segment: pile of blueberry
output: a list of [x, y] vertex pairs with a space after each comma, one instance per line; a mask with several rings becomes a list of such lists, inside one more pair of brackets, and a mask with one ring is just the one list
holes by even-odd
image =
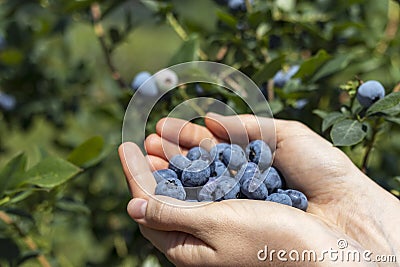
[[254, 140], [248, 144], [244, 151], [241, 146], [236, 144], [220, 143], [213, 147], [209, 152], [200, 147], [194, 147], [189, 150], [186, 156], [180, 155], [176, 155], [171, 158], [169, 164], [169, 168], [153, 172], [157, 185], [155, 191], [155, 195], [163, 195], [182, 200], [194, 202], [217, 201], [232, 199], [250, 199], [271, 201], [295, 207], [305, 211], [308, 206], [308, 201], [306, 197], [302, 192], [291, 189], [284, 189], [284, 181], [279, 173], [275, 168], [271, 166], [273, 156], [270, 148], [263, 140]]

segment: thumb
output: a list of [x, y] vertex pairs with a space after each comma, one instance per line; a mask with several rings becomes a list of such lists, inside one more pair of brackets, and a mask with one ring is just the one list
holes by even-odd
[[161, 196], [155, 196], [158, 198], [152, 197], [147, 199], [135, 198], [128, 203], [127, 209], [128, 213], [135, 221], [144, 226], [150, 228], [163, 231], [174, 231], [185, 232], [193, 235], [202, 240], [208, 240], [211, 238], [208, 233], [207, 229], [211, 227], [215, 223], [215, 219], [219, 216], [213, 211], [212, 207], [216, 203], [187, 203], [167, 197]]

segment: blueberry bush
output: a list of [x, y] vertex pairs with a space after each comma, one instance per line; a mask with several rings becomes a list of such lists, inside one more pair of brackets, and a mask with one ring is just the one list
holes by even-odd
[[[97, 0], [0, 0], [0, 266], [169, 266], [167, 259], [142, 237], [137, 226], [126, 214], [126, 205], [130, 197], [124, 180], [116, 150], [121, 140], [121, 129], [125, 109], [136, 88], [146, 76], [174, 64], [195, 60], [206, 60], [224, 63], [241, 71], [253, 79], [270, 103], [275, 117], [302, 121], [344, 151], [361, 170], [395, 196], [400, 197], [400, 28], [400, 12], [399, 1], [350, 0], [346, 1], [328, 0], [243, 0], [193, 1], [177, 0], [163, 1], [149, 0], [107, 1]], [[239, 113], [250, 113], [249, 109], [235, 94], [212, 85], [199, 83], [181, 87], [167, 94], [150, 115], [146, 130], [151, 134], [157, 121], [184, 100], [199, 96], [213, 97], [226, 103]], [[289, 200], [281, 194], [270, 195], [271, 200], [283, 203]], [[162, 81], [149, 88], [149, 96], [163, 86]]]

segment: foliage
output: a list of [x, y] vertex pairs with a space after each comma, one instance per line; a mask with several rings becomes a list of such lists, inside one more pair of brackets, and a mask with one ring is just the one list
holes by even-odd
[[[160, 1], [146, 0], [136, 1], [51, 0], [45, 1], [23, 0], [0, 0], [0, 92], [16, 97], [16, 107], [10, 110], [0, 110], [0, 266], [23, 266], [140, 266], [169, 265], [168, 261], [140, 235], [137, 225], [130, 220], [125, 210], [129, 195], [116, 153], [125, 109], [133, 93], [127, 85], [137, 72], [144, 70], [154, 72], [173, 64], [194, 60], [209, 60], [231, 65], [253, 78], [266, 96], [276, 117], [302, 121], [346, 152], [363, 171], [393, 194], [400, 196], [399, 168], [400, 164], [400, 83], [399, 31], [400, 9], [397, 1], [352, 0], [348, 1], [320, 0], [254, 1], [254, 5], [247, 5], [247, 12], [230, 12], [227, 7], [211, 1], [186, 1], [182, 0]], [[150, 116], [147, 132], [153, 132], [156, 121], [185, 99], [198, 96], [210, 96], [224, 101], [239, 113], [249, 112], [248, 107], [233, 94], [203, 83], [200, 88], [193, 85], [177, 89], [165, 97]], [[378, 80], [385, 86], [387, 96], [366, 109], [362, 108], [355, 97], [360, 81]], [[301, 65], [295, 76], [281, 88], [272, 85], [270, 80], [279, 69]]]

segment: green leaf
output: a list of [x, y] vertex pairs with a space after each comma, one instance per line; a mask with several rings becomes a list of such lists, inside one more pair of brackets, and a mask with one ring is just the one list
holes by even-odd
[[387, 117], [384, 119], [390, 122], [395, 123], [399, 125], [400, 125], [400, 118], [396, 117]]
[[260, 84], [267, 81], [274, 76], [276, 72], [280, 70], [284, 62], [286, 57], [284, 55], [277, 58], [266, 64], [258, 71], [253, 75], [252, 79], [256, 84]]
[[26, 183], [49, 189], [53, 188], [64, 183], [73, 177], [81, 171], [78, 167], [63, 159], [55, 157], [51, 157], [43, 160], [33, 167], [27, 171], [26, 176], [30, 178], [26, 182]]
[[381, 99], [372, 105], [367, 111], [366, 116], [369, 116], [378, 113], [382, 113], [394, 116], [400, 113], [400, 92], [394, 92]]
[[335, 73], [342, 70], [347, 67], [353, 58], [353, 56], [346, 53], [347, 54], [342, 54], [337, 56], [333, 59], [329, 61], [320, 68], [313, 77], [312, 80], [314, 82], [322, 78]]
[[236, 29], [236, 26], [238, 22], [236, 18], [233, 16], [225, 12], [219, 11], [217, 11], [216, 14], [219, 20], [223, 22], [230, 27], [234, 29]]
[[19, 154], [8, 162], [0, 172], [0, 195], [5, 190], [13, 187], [19, 184], [20, 183], [26, 168], [27, 160], [26, 155], [24, 154]]
[[300, 68], [298, 72], [292, 77], [294, 78], [301, 78], [303, 79], [307, 77], [312, 75], [316, 71], [327, 61], [332, 57], [324, 50], [319, 50], [317, 54], [314, 56], [308, 59], [303, 63], [302, 63]]
[[366, 132], [362, 128], [362, 123], [356, 120], [351, 120], [347, 119], [338, 122], [334, 124], [331, 133], [331, 137], [333, 142], [335, 146], [349, 146], [354, 145], [362, 141], [366, 137]]
[[324, 119], [322, 123], [322, 129], [323, 133], [325, 131], [334, 124], [340, 121], [345, 119], [345, 115], [343, 113], [339, 112], [331, 112], [333, 113], [329, 113]]
[[6, 65], [12, 66], [17, 65], [22, 61], [24, 56], [23, 56], [22, 52], [14, 48], [10, 48], [0, 52], [0, 62]]
[[68, 161], [78, 166], [82, 166], [93, 160], [98, 157], [101, 153], [104, 146], [104, 142], [103, 138], [99, 136], [96, 136], [89, 139], [77, 147], [71, 152], [67, 158]]
[[324, 119], [328, 114], [328, 112], [322, 110], [316, 109], [317, 110], [313, 110], [313, 114], [317, 115], [318, 116], [322, 119]]
[[200, 46], [199, 43], [199, 36], [196, 34], [191, 34], [188, 40], [184, 42], [180, 48], [174, 56], [173, 55], [170, 61], [170, 65], [173, 65], [185, 62], [194, 61], [198, 60], [199, 58], [198, 54]]

